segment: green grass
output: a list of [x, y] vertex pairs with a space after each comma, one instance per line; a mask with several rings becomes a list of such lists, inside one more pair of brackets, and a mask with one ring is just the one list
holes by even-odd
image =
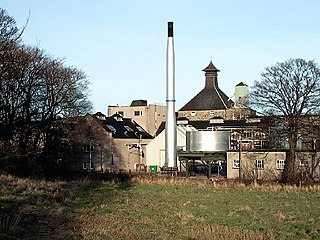
[[119, 184], [103, 182], [76, 181], [72, 182], [48, 182], [17, 179], [9, 176], [0, 176], [1, 189], [0, 206], [0, 224], [0, 238], [25, 239], [190, 239], [320, 239], [320, 192], [319, 188], [309, 189], [291, 187], [285, 188], [278, 186], [266, 186], [254, 188], [249, 186], [222, 184], [214, 187], [208, 182], [198, 182], [186, 181], [178, 182], [153, 180], [143, 181], [137, 181], [132, 184]]

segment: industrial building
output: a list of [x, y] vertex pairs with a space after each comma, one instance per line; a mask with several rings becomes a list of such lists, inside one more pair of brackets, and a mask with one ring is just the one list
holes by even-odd
[[69, 149], [64, 166], [66, 171], [75, 173], [92, 172], [115, 172], [139, 170], [140, 167], [146, 164], [145, 158], [146, 146], [153, 137], [148, 133], [138, 124], [133, 120], [117, 114], [108, 117], [99, 112], [93, 115], [87, 114], [86, 116], [68, 119], [65, 124], [68, 129]]
[[[288, 152], [288, 148], [282, 139], [277, 139], [277, 130], [279, 126], [271, 117], [265, 117], [257, 116], [255, 111], [249, 108], [249, 90], [247, 85], [241, 82], [235, 86], [234, 102], [218, 87], [218, 70], [211, 61], [205, 69], [205, 85], [202, 90], [178, 111], [177, 124], [177, 135], [180, 131], [184, 132], [178, 138], [177, 155], [180, 171], [184, 171], [189, 175], [205, 175], [209, 177], [214, 174], [222, 175], [229, 179], [243, 178], [248, 179], [277, 179], [281, 178]], [[311, 174], [319, 176], [319, 163], [320, 135], [319, 130], [316, 135], [298, 143], [297, 166], [301, 175]], [[164, 124], [158, 130], [159, 135], [147, 145], [147, 165], [153, 165], [162, 166], [164, 149], [163, 136]], [[309, 142], [315, 142], [311, 147]]]
[[[165, 135], [164, 126], [163, 124], [161, 128], [162, 130], [155, 138], [150, 141], [146, 147], [146, 161], [147, 165], [152, 166], [156, 166], [159, 171], [161, 166], [165, 166]], [[197, 131], [197, 129], [193, 127], [188, 125], [189, 126], [177, 126], [177, 148], [183, 150], [187, 149], [186, 148], [186, 136], [187, 132]]]
[[209, 64], [204, 70], [201, 70], [205, 72], [205, 84], [204, 88], [178, 111], [178, 118], [186, 118], [191, 121], [196, 120], [209, 120], [216, 117], [220, 117], [226, 120], [234, 120], [245, 119], [256, 115], [255, 111], [248, 107], [248, 86], [242, 82], [235, 86], [235, 102], [229, 97], [219, 88], [218, 81], [218, 73], [219, 71], [213, 64], [211, 60]]
[[154, 136], [159, 127], [161, 123], [165, 121], [166, 107], [160, 104], [149, 104], [148, 106], [147, 100], [133, 100], [130, 106], [113, 106], [109, 105], [107, 111], [109, 117], [115, 114], [119, 114], [123, 117], [132, 119], [144, 129], [151, 135]]
[[[205, 87], [176, 113], [176, 119], [177, 165], [179, 170], [187, 175], [212, 177], [217, 175], [232, 179], [242, 178], [247, 179], [280, 179], [288, 156], [288, 147], [283, 139], [279, 138], [279, 123], [271, 117], [266, 117], [257, 116], [255, 111], [249, 108], [248, 87], [245, 83], [241, 82], [235, 86], [235, 92], [233, 100], [220, 89], [218, 83], [218, 70], [211, 61], [207, 67], [203, 69], [205, 77]], [[165, 148], [165, 131], [166, 107], [159, 105], [148, 105], [146, 100], [133, 100], [130, 106], [108, 106], [108, 117], [101, 113], [89, 114], [72, 122], [75, 129], [68, 132], [73, 136], [72, 149], [68, 158], [67, 170], [74, 172], [88, 172], [93, 171], [110, 172], [143, 170], [148, 172], [151, 168], [157, 172], [166, 165]], [[320, 116], [310, 116], [314, 125], [314, 134], [300, 139], [298, 143], [297, 156], [297, 166], [302, 177], [307, 174], [319, 177], [320, 123]]]

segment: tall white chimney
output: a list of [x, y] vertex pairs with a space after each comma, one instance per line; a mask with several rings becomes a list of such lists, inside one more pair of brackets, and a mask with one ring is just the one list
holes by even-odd
[[175, 103], [175, 65], [174, 52], [173, 29], [173, 22], [168, 22], [168, 29], [167, 50], [167, 54], [166, 59], [167, 63], [166, 74], [166, 116], [165, 139], [165, 165], [169, 167], [177, 167], [177, 160], [176, 151], [177, 147], [176, 132], [176, 126]]

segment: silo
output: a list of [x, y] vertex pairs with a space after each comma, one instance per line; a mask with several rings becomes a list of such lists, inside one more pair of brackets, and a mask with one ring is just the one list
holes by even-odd
[[230, 147], [230, 131], [194, 131], [192, 132], [187, 132], [186, 139], [186, 150], [189, 151], [205, 151], [214, 152], [225, 151], [229, 149]]
[[235, 106], [238, 107], [248, 107], [249, 103], [249, 87], [245, 83], [241, 82], [235, 86]]

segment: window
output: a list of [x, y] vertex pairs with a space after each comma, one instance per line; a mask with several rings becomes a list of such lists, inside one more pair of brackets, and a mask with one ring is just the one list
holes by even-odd
[[132, 132], [134, 130], [130, 127], [125, 125], [124, 127], [127, 131]]
[[177, 125], [187, 125], [188, 124], [188, 120], [180, 119], [182, 120], [178, 119], [177, 121]]
[[284, 169], [285, 167], [285, 160], [276, 160], [276, 169]]
[[90, 152], [91, 150], [91, 153], [94, 149], [94, 146], [89, 144], [88, 144], [84, 146], [84, 152]]
[[262, 141], [260, 140], [254, 140], [254, 149], [262, 149]]
[[240, 160], [238, 159], [234, 159], [233, 162], [233, 168], [240, 168]]
[[110, 131], [115, 132], [116, 132], [116, 129], [111, 125], [107, 125], [107, 127]]
[[212, 124], [223, 124], [224, 123], [224, 119], [222, 118], [214, 118], [210, 119], [209, 123]]
[[266, 133], [264, 133], [260, 131], [256, 131], [255, 133], [254, 131], [254, 138], [257, 139], [266, 139]]
[[300, 160], [300, 166], [308, 166], [308, 161], [306, 160]]
[[143, 114], [143, 112], [141, 111], [134, 111], [134, 116], [142, 116]]
[[[86, 163], [82, 163], [82, 167], [84, 171], [85, 170], [89, 169], [89, 167], [90, 163], [88, 162], [84, 162]], [[93, 163], [91, 163], [91, 169], [93, 169]]]
[[245, 130], [242, 135], [243, 138], [251, 138], [252, 136], [252, 131], [250, 130]]
[[256, 160], [256, 168], [259, 169], [264, 169], [264, 160]]
[[138, 126], [137, 125], [137, 129], [141, 132], [145, 132], [145, 131], [142, 127]]

